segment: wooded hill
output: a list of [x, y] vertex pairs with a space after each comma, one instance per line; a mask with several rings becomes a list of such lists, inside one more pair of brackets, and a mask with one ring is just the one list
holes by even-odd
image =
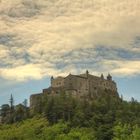
[[[0, 126], [0, 140], [140, 140], [140, 103], [133, 99], [129, 102], [125, 101], [122, 99], [110, 96], [110, 94], [103, 94], [95, 100], [77, 99], [70, 96], [66, 96], [66, 93], [62, 93], [58, 96], [46, 96], [40, 103], [36, 108], [33, 113], [28, 113], [30, 114], [23, 117], [24, 112], [20, 107], [20, 111], [14, 110], [13, 116], [18, 115], [18, 119], [10, 122], [13, 124], [4, 124]], [[19, 113], [23, 113], [22, 115]]]

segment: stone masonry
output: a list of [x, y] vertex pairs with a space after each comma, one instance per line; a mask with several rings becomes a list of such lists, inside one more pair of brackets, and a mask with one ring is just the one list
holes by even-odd
[[87, 70], [84, 74], [76, 75], [69, 74], [68, 76], [64, 77], [58, 77], [54, 78], [52, 75], [51, 80], [51, 85], [49, 88], [45, 89], [43, 89], [43, 92], [38, 94], [32, 95], [31, 94], [30, 100], [30, 104], [31, 108], [39, 103], [37, 102], [40, 101], [43, 94], [46, 94], [51, 96], [56, 95], [54, 96], [61, 94], [59, 93], [65, 92], [66, 94], [70, 94], [78, 98], [83, 98], [88, 97], [93, 98], [99, 96], [100, 92], [106, 90], [111, 91], [110, 93], [114, 95], [112, 96], [118, 96], [117, 87], [116, 83], [112, 79], [112, 77], [109, 73], [106, 79], [104, 77], [102, 73], [100, 77], [99, 77], [89, 74], [89, 73]]

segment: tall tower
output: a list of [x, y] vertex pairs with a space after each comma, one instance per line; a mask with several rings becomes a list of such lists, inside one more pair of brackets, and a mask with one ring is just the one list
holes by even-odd
[[51, 76], [51, 85], [52, 87], [52, 83], [54, 79], [54, 78], [55, 77]]
[[112, 81], [112, 76], [109, 74], [108, 73], [107, 80]]
[[105, 75], [101, 74], [101, 79], [104, 80], [104, 76]]
[[90, 71], [86, 70], [86, 75], [88, 79], [89, 72]]

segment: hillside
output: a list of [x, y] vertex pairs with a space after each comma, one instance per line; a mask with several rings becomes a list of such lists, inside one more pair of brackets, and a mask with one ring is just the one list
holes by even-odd
[[[40, 116], [37, 116], [35, 117], [19, 123], [17, 123], [10, 125], [1, 125], [0, 128], [0, 140], [98, 140], [97, 135], [98, 133], [91, 127], [73, 127], [68, 123], [65, 122], [65, 123], [61, 121], [53, 125], [50, 125], [48, 121], [44, 118]], [[113, 128], [113, 132], [114, 136], [113, 136], [112, 140], [139, 140], [140, 138], [140, 127], [136, 126], [132, 127], [128, 124], [124, 124], [118, 123]]]
[[125, 140], [140, 140], [140, 103], [132, 98], [131, 102], [127, 102], [122, 100], [122, 99], [110, 96], [107, 94], [102, 95], [102, 97], [99, 97], [95, 100], [90, 101], [85, 99], [81, 100], [62, 94], [59, 96], [53, 96], [45, 98], [37, 108], [36, 106], [36, 110], [27, 117], [23, 119], [21, 114], [17, 111], [15, 115], [21, 116], [18, 120], [13, 123], [9, 124], [4, 124], [0, 126], [0, 140]]

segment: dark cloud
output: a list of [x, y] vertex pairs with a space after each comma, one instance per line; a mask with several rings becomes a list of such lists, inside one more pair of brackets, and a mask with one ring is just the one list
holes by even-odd
[[41, 5], [40, 7], [35, 1], [29, 0], [22, 0], [21, 3], [20, 3], [16, 5], [14, 5], [8, 8], [9, 9], [0, 10], [0, 14], [2, 15], [6, 15], [12, 18], [25, 18], [23, 17], [27, 18], [30, 18], [35, 16], [39, 14], [41, 9]]
[[0, 43], [1, 45], [10, 46], [12, 47], [14, 45], [12, 41], [14, 40], [15, 36], [14, 34], [4, 33], [6, 34], [0, 34]]
[[116, 66], [116, 62], [119, 61], [130, 61], [139, 60], [140, 58], [140, 52], [134, 52], [131, 50], [117, 48], [113, 48], [102, 46], [98, 46], [94, 48], [87, 48], [75, 49], [61, 56], [62, 60], [61, 58], [60, 61], [55, 64], [56, 69], [64, 69], [70, 65], [73, 65], [77, 70], [80, 69], [85, 69], [83, 68], [91, 69], [95, 71], [101, 71], [108, 70], [108, 64], [106, 65], [105, 63], [109, 61], [115, 62], [113, 65], [113, 63], [111, 64], [112, 66], [109, 65], [109, 67], [113, 67], [114, 68], [118, 67], [118, 63]]
[[116, 60], [135, 60], [140, 59], [140, 52], [136, 52], [136, 51], [134, 52], [132, 48], [131, 50], [128, 48], [129, 49], [125, 48], [127, 49], [123, 48], [114, 48], [99, 46], [101, 47], [97, 47], [96, 49], [97, 55], [97, 57], [102, 57], [103, 59]]
[[137, 36], [135, 39], [133, 44], [132, 44], [134, 48], [140, 48], [140, 36]]
[[15, 34], [6, 33], [4, 34], [0, 34], [0, 43], [1, 47], [0, 49], [1, 53], [0, 54], [1, 54], [0, 58], [1, 58], [0, 64], [0, 68], [7, 67], [12, 67], [16, 65], [23, 65], [21, 64], [25, 63], [23, 64], [30, 63], [30, 56], [27, 52], [27, 48], [31, 48], [30, 47], [32, 43], [27, 41]]
[[3, 45], [9, 49], [13, 50], [12, 49], [12, 48], [16, 48], [16, 49], [29, 46], [29, 44], [30, 44], [32, 43], [25, 40], [16, 34], [13, 33], [13, 34], [6, 32], [8, 33], [0, 34], [0, 45]]

